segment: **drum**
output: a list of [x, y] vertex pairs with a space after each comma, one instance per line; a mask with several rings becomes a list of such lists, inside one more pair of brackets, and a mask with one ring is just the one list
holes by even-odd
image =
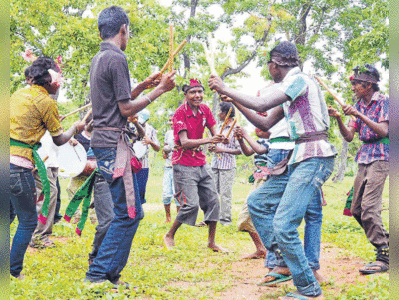
[[133, 145], [133, 149], [135, 153], [137, 159], [139, 159], [139, 160], [143, 158], [147, 152], [147, 146], [145, 145], [140, 141], [136, 141]]
[[80, 143], [75, 146], [71, 146], [68, 142], [63, 145], [58, 147], [59, 176], [66, 178], [71, 177], [75, 177], [82, 173], [86, 165], [87, 161], [87, 157], [86, 152], [84, 148]]
[[96, 159], [88, 159], [86, 164], [81, 174], [82, 175], [88, 176], [92, 174], [93, 171], [97, 168], [97, 164]]

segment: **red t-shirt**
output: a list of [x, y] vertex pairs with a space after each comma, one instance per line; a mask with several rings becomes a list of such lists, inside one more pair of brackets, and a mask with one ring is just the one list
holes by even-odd
[[[175, 144], [181, 146], [179, 135], [179, 131], [186, 130], [188, 139], [202, 139], [205, 127], [211, 128], [216, 125], [216, 121], [209, 107], [205, 104], [200, 104], [197, 115], [194, 114], [187, 102], [184, 102], [176, 111], [173, 118], [173, 124]], [[197, 151], [178, 149], [179, 150], [174, 150], [172, 158], [172, 164], [178, 164], [188, 166], [202, 166], [206, 164], [206, 157], [202, 151]]]

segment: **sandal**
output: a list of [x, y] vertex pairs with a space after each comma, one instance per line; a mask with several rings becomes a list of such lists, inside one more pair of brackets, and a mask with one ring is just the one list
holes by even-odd
[[386, 272], [389, 270], [389, 266], [381, 262], [370, 262], [372, 263], [368, 263], [364, 268], [358, 270], [363, 275], [369, 275], [373, 274]]
[[321, 295], [314, 297], [308, 296], [304, 296], [300, 294], [296, 293], [290, 293], [286, 294], [283, 298], [280, 299], [286, 298], [289, 298], [301, 300], [308, 300], [310, 299], [319, 297]]
[[269, 273], [264, 276], [266, 277], [268, 276], [275, 277], [275, 279], [271, 281], [262, 283], [257, 283], [258, 286], [268, 286], [273, 285], [278, 283], [287, 281], [292, 279], [292, 275], [285, 275], [272, 272]]

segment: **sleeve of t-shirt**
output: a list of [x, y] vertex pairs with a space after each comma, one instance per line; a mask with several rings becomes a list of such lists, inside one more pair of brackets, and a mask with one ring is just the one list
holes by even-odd
[[307, 83], [303, 77], [299, 75], [294, 75], [296, 76], [291, 76], [283, 81], [279, 87], [277, 88], [289, 97], [291, 101], [293, 101], [300, 96], [304, 95], [305, 94], [308, 87]]
[[181, 111], [176, 112], [173, 118], [173, 125], [174, 131], [177, 135], [180, 131], [187, 130], [187, 126], [184, 113], [180, 110]]
[[387, 121], [389, 122], [389, 100], [390, 99], [386, 98], [382, 101], [381, 102], [381, 107], [379, 115], [378, 122], [382, 122]]
[[210, 129], [217, 124], [217, 123], [209, 107], [207, 106], [203, 106], [206, 107], [207, 113], [206, 126]]
[[56, 101], [51, 98], [47, 96], [41, 101], [37, 101], [37, 108], [39, 111], [44, 124], [47, 129], [53, 137], [59, 136], [63, 131], [59, 119], [59, 115], [58, 108], [56, 104]]
[[110, 64], [110, 70], [112, 78], [114, 92], [116, 101], [127, 100], [131, 98], [131, 93], [130, 78], [129, 71], [126, 59], [118, 56], [113, 59]]

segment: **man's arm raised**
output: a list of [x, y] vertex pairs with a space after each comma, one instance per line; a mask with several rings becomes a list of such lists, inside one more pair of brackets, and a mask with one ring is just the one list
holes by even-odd
[[280, 91], [275, 91], [265, 96], [261, 96], [259, 97], [242, 94], [237, 91], [226, 86], [221, 79], [221, 78], [212, 74], [208, 82], [209, 86], [212, 90], [216, 90], [220, 94], [226, 95], [231, 98], [237, 103], [247, 108], [252, 109], [258, 112], [264, 112], [285, 102], [291, 99], [287, 95]]
[[157, 87], [152, 91], [146, 95], [138, 99], [133, 101], [129, 99], [120, 101], [118, 102], [118, 106], [121, 112], [122, 116], [128, 117], [137, 113], [143, 109], [162, 94], [171, 90], [175, 87], [174, 74], [175, 76], [176, 71], [163, 75], [161, 81]]

